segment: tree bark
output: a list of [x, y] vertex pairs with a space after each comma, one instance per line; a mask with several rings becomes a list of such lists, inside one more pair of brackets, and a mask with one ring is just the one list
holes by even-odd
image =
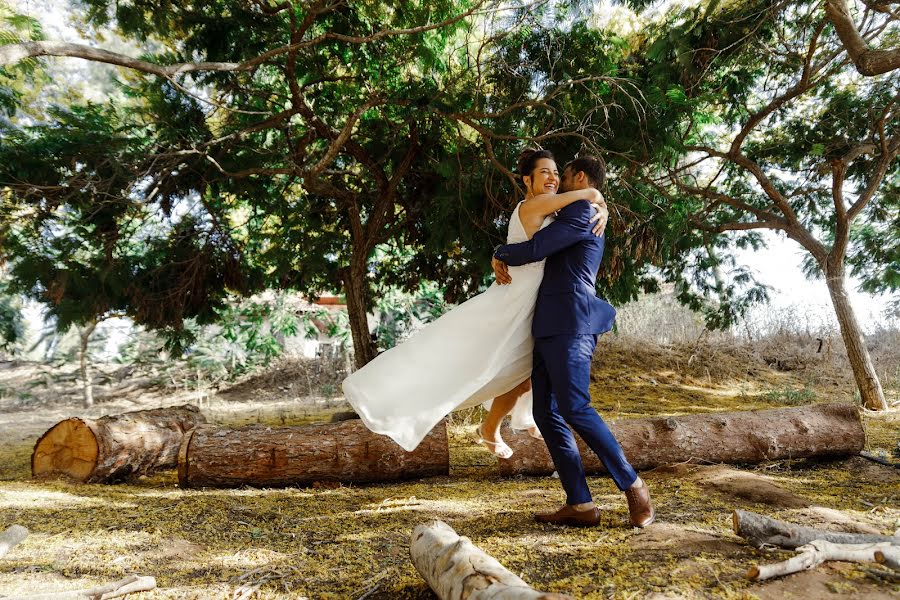
[[862, 544], [881, 543], [886, 542], [900, 547], [900, 537], [838, 532], [818, 529], [802, 526], [768, 517], [757, 513], [741, 510], [735, 510], [732, 516], [734, 532], [739, 536], [744, 538], [752, 545], [758, 548], [768, 544], [788, 549], [796, 549], [809, 544], [817, 539], [840, 544]]
[[97, 320], [94, 319], [88, 322], [83, 328], [79, 328], [80, 344], [80, 369], [84, 406], [88, 408], [92, 407], [94, 402], [93, 397], [93, 378], [90, 360], [88, 353], [88, 346], [89, 340], [97, 325]]
[[[858, 408], [850, 404], [833, 403], [790, 408], [622, 420], [609, 423], [610, 428], [634, 468], [639, 470], [694, 460], [713, 463], [756, 463], [777, 459], [856, 454], [865, 446], [865, 435]], [[505, 427], [501, 435], [514, 452], [512, 458], [498, 461], [498, 471], [505, 476], [524, 474], [542, 475], [553, 473], [554, 467], [545, 443], [523, 433], [517, 434]], [[605, 472], [603, 465], [595, 453], [576, 435], [586, 472], [593, 474]]]
[[204, 423], [205, 419], [195, 406], [186, 405], [106, 416], [99, 419], [70, 418], [54, 425], [36, 443], [32, 457], [32, 473], [34, 477], [66, 476], [79, 482], [94, 482], [107, 483], [176, 466], [179, 447], [186, 432]]
[[353, 341], [355, 364], [357, 369], [362, 367], [375, 358], [376, 353], [369, 329], [367, 316], [369, 305], [367, 296], [368, 292], [365, 263], [360, 264], [354, 259], [352, 266], [344, 270], [342, 275], [347, 302], [348, 317]]
[[881, 50], [871, 49], [860, 33], [850, 14], [846, 0], [826, 0], [825, 11], [844, 47], [860, 74], [867, 76], [874, 76], [890, 72], [900, 67], [900, 48], [888, 50]]
[[415, 526], [410, 545], [410, 554], [413, 564], [440, 600], [572, 600], [569, 595], [541, 592], [532, 588], [523, 580], [508, 570], [495, 559], [476, 546], [467, 537], [461, 537], [448, 525], [440, 520]]
[[13, 548], [20, 543], [27, 537], [29, 533], [28, 529], [19, 525], [13, 525], [4, 530], [0, 535], [0, 558], [2, 558]]
[[30, 41], [14, 44], [0, 45], [0, 66], [13, 65], [28, 58], [46, 56], [73, 57], [120, 66], [167, 78], [173, 77], [181, 73], [200, 71], [238, 71], [249, 70], [254, 66], [250, 63], [203, 62], [193, 63], [182, 63], [170, 65], [161, 65], [133, 58], [117, 53], [80, 44], [52, 41]]
[[843, 272], [833, 273], [828, 273], [826, 282], [835, 311], [848, 357], [861, 397], [863, 405], [869, 410], [887, 410], [887, 405], [884, 393], [865, 343], [860, 327], [846, 292]]
[[237, 429], [199, 428], [184, 437], [179, 453], [178, 468], [179, 480], [182, 487], [238, 487], [243, 485], [274, 487], [309, 485], [320, 480], [354, 483], [386, 481], [445, 475], [449, 475], [449, 451], [446, 421], [439, 423], [413, 452], [407, 453], [389, 438], [369, 431], [359, 419], [336, 423], [276, 428], [257, 426]]
[[108, 600], [123, 597], [129, 594], [152, 590], [156, 588], [156, 582], [155, 577], [131, 575], [115, 582], [87, 589], [46, 593], [18, 597], [19, 600]]

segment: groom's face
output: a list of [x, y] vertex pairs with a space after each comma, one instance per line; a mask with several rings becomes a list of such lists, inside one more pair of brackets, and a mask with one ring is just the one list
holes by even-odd
[[561, 176], [560, 187], [559, 191], [562, 193], [570, 191], [574, 189], [575, 182], [574, 181], [574, 175], [571, 168], [566, 168]]

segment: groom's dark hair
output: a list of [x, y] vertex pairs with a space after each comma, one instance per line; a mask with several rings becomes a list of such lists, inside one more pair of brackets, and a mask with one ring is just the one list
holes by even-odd
[[591, 155], [586, 155], [574, 159], [566, 165], [565, 169], [571, 169], [573, 175], [581, 171], [585, 173], [591, 186], [599, 190], [603, 186], [606, 176], [606, 165], [603, 159], [599, 157]]

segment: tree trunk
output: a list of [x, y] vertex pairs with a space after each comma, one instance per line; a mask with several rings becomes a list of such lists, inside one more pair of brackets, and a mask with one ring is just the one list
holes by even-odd
[[788, 549], [796, 549], [817, 540], [822, 540], [842, 544], [863, 544], [887, 542], [900, 547], [900, 537], [839, 532], [817, 529], [775, 519], [750, 511], [734, 510], [732, 517], [733, 527], [735, 534], [745, 539], [753, 546], [758, 548], [768, 545], [776, 546]]
[[863, 405], [869, 410], [887, 410], [887, 405], [882, 388], [867, 348], [860, 328], [846, 292], [843, 272], [836, 274], [828, 274], [826, 281], [835, 311], [848, 357], [861, 397]]
[[386, 481], [445, 475], [449, 475], [449, 451], [446, 421], [439, 423], [413, 452], [407, 453], [389, 438], [369, 431], [359, 419], [336, 423], [276, 428], [256, 426], [237, 429], [199, 428], [184, 437], [179, 453], [178, 468], [179, 480], [182, 487], [238, 487], [244, 485], [271, 487], [308, 485], [318, 481], [331, 481], [355, 483]]
[[93, 397], [92, 380], [93, 376], [90, 361], [88, 354], [88, 347], [89, 339], [98, 324], [95, 319], [88, 322], [83, 328], [79, 328], [80, 344], [80, 370], [82, 386], [84, 405], [87, 408], [92, 407], [94, 402]]
[[364, 261], [360, 266], [354, 258], [352, 266], [344, 270], [342, 275], [347, 302], [348, 317], [353, 341], [356, 369], [360, 368], [375, 358], [376, 353], [369, 329], [367, 317], [369, 305], [367, 297], [366, 269]]
[[34, 477], [66, 476], [80, 482], [109, 482], [121, 480], [134, 475], [144, 475], [160, 469], [173, 468], [177, 465], [177, 455], [184, 433], [205, 422], [205, 418], [195, 406], [185, 405], [106, 416], [96, 420], [76, 418], [67, 419], [53, 426], [37, 441], [32, 457], [32, 472]]
[[438, 597], [443, 600], [572, 600], [568, 595], [541, 592], [533, 589], [523, 580], [508, 570], [495, 559], [476, 546], [467, 537], [461, 537], [448, 525], [440, 520], [415, 526], [410, 545], [410, 557], [415, 567]]
[[[692, 460], [715, 463], [756, 463], [772, 460], [818, 456], [836, 456], [859, 453], [865, 445], [865, 435], [858, 408], [851, 404], [832, 403], [790, 408], [622, 420], [609, 423], [610, 428], [634, 468], [640, 470]], [[514, 452], [510, 459], [498, 461], [499, 474], [508, 476], [520, 474], [551, 474], [554, 467], [544, 442], [522, 433], [517, 434], [506, 428], [501, 435]], [[596, 455], [576, 436], [586, 473], [605, 473], [603, 465]]]

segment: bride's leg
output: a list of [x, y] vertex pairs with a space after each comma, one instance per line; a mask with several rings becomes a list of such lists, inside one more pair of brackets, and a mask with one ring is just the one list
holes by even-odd
[[491, 407], [484, 419], [481, 426], [481, 434], [483, 438], [490, 442], [497, 442], [499, 438], [499, 431], [502, 420], [513, 408], [519, 397], [531, 388], [531, 383], [530, 378], [524, 381], [511, 390], [495, 398], [492, 403]]

